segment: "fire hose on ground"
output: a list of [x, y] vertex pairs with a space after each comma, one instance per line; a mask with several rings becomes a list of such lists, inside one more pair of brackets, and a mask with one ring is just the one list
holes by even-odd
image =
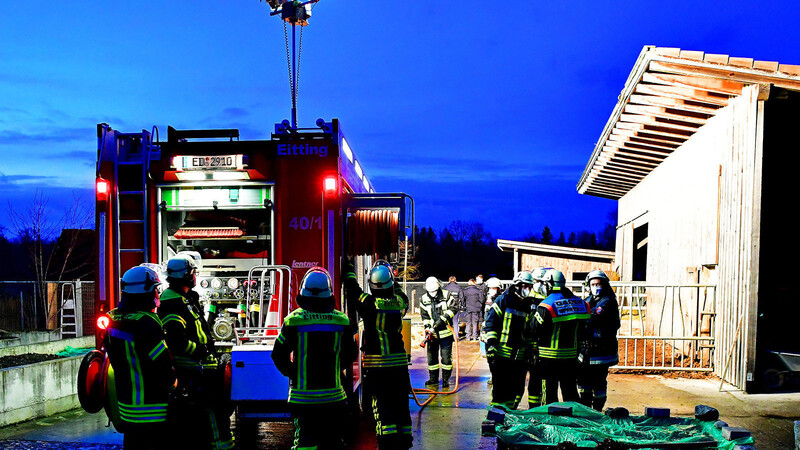
[[[415, 388], [411, 385], [411, 394], [414, 400], [421, 408], [426, 406], [428, 404], [438, 395], [450, 395], [458, 391], [459, 387], [459, 360], [458, 333], [454, 331], [450, 324], [446, 327], [452, 332], [454, 337], [455, 355], [454, 365], [455, 367], [455, 382], [451, 390], [447, 391], [442, 391], [426, 388]], [[430, 396], [421, 403], [417, 395], [417, 394]], [[423, 341], [423, 344], [428, 341]]]

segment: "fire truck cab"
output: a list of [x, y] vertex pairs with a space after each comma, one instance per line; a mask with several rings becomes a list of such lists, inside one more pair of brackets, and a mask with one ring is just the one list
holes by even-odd
[[[242, 426], [259, 420], [288, 419], [288, 381], [272, 365], [271, 350], [285, 316], [294, 308], [300, 281], [310, 267], [324, 267], [332, 276], [337, 306], [357, 323], [355, 311], [347, 311], [340, 287], [340, 266], [343, 258], [355, 257], [362, 287], [369, 289], [363, 279], [375, 258], [391, 259], [413, 225], [413, 201], [405, 194], [377, 194], [358, 159], [345, 138], [337, 119], [327, 122], [319, 118], [316, 128], [293, 129], [287, 121], [277, 124], [269, 140], [241, 140], [237, 129], [177, 130], [169, 126], [166, 141], [159, 141], [157, 130], [123, 134], [104, 123], [98, 125], [96, 232], [98, 236], [96, 307], [98, 322], [96, 351], [86, 359], [79, 375], [79, 397], [86, 411], [98, 412], [98, 398], [106, 393], [103, 317], [120, 302], [119, 279], [127, 269], [145, 263], [163, 267], [170, 258], [179, 254], [191, 255], [199, 265], [196, 287], [219, 352], [230, 353], [230, 391]], [[359, 360], [345, 374], [353, 379], [351, 399], [356, 401], [360, 386]]]

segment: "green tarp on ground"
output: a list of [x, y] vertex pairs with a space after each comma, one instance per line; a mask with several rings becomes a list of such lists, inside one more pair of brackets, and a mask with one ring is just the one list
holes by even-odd
[[[669, 443], [674, 445], [680, 443], [690, 444], [705, 441], [716, 441], [718, 446], [712, 448], [732, 450], [735, 445], [751, 444], [754, 440], [750, 437], [729, 441], [723, 437], [722, 431], [716, 427], [714, 421], [701, 421], [694, 418], [673, 417], [669, 418], [656, 418], [632, 415], [626, 418], [613, 418], [577, 403], [567, 402], [544, 406], [522, 411], [506, 411], [505, 420], [495, 428], [497, 436], [504, 444], [512, 446], [533, 447], [557, 444], [568, 441], [584, 448], [593, 448], [608, 438], [620, 443], [639, 445]], [[572, 414], [568, 416], [548, 414], [550, 406], [572, 407]]]
[[65, 349], [57, 353], [58, 356], [65, 357], [80, 356], [84, 355], [90, 351], [94, 349], [94, 347], [84, 348], [75, 348], [70, 346], [66, 346]]

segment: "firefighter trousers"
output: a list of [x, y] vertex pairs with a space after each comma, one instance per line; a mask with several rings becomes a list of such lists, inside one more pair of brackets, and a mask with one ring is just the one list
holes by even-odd
[[454, 341], [453, 335], [448, 337], [439, 339], [433, 339], [427, 343], [427, 360], [430, 379], [438, 382], [439, 376], [439, 371], [441, 368], [443, 381], [448, 381], [450, 377], [453, 368], [452, 361], [452, 349]]
[[538, 366], [541, 370], [542, 383], [544, 396], [543, 399], [543, 404], [547, 404], [558, 402], [558, 392], [560, 386], [562, 398], [564, 402], [574, 401], [575, 402], [579, 401], [576, 377], [577, 367], [577, 363], [575, 359], [561, 359], [539, 358], [538, 362]]
[[542, 395], [543, 385], [540, 370], [535, 364], [529, 364], [528, 369], [528, 389], [527, 393], [528, 401], [528, 408], [531, 409], [542, 405]]
[[364, 383], [368, 384], [367, 389], [371, 396], [373, 412], [376, 423], [377, 444], [379, 449], [407, 449], [412, 447], [412, 436], [411, 419], [409, 409], [409, 397], [410, 381], [407, 366], [395, 366], [397, 367], [374, 368], [364, 368], [365, 373]]
[[168, 434], [168, 428], [165, 422], [158, 423], [136, 424], [125, 423], [125, 428], [123, 438], [123, 450], [164, 450], [172, 448], [169, 441], [164, 440], [164, 436]]
[[609, 371], [609, 366], [605, 364], [598, 364], [594, 365], [588, 364], [579, 365], [577, 380], [578, 390], [580, 401], [585, 406], [594, 408], [595, 410], [602, 411], [607, 399], [607, 379]]
[[524, 361], [520, 361], [502, 357], [495, 357], [492, 361], [490, 368], [492, 375], [492, 404], [505, 406], [510, 409], [516, 409], [520, 402], [525, 389], [526, 376], [528, 369], [528, 363]]
[[314, 448], [338, 450], [346, 448], [343, 439], [348, 426], [349, 410], [345, 401], [340, 402], [305, 405], [292, 405], [292, 416], [295, 427], [295, 435], [293, 449], [301, 449]]

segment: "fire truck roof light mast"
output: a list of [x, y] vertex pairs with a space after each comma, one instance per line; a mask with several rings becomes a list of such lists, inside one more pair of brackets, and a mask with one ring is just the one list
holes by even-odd
[[[297, 130], [297, 100], [299, 56], [297, 52], [296, 26], [304, 27], [308, 25], [308, 20], [311, 15], [312, 6], [320, 0], [310, 0], [306, 1], [294, 0], [265, 0], [271, 9], [270, 16], [272, 16], [280, 14], [282, 20], [286, 23], [291, 24], [292, 30], [292, 36], [291, 55], [289, 52], [288, 37], [285, 32], [285, 36], [287, 47], [287, 60], [289, 60], [289, 75], [292, 105], [291, 130]], [[300, 40], [300, 44], [302, 47], [302, 29], [301, 27]]]

